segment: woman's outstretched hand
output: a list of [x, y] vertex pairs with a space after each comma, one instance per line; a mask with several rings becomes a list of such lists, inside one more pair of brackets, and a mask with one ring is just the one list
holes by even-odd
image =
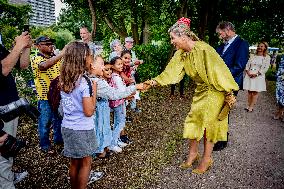
[[144, 83], [139, 83], [141, 84], [136, 84], [136, 89], [139, 90], [143, 91], [144, 89]]
[[149, 90], [150, 88], [158, 84], [157, 83], [155, 80], [148, 80], [143, 83], [144, 85], [144, 89], [143, 90], [144, 92]]

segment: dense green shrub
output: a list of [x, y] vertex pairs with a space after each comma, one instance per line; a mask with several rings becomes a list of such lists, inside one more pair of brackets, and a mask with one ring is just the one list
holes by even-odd
[[9, 25], [4, 25], [6, 26], [2, 26], [1, 30], [0, 30], [2, 35], [3, 45], [6, 47], [4, 48], [11, 49], [13, 46], [14, 40], [17, 35], [18, 35], [19, 31], [17, 28]]
[[265, 76], [266, 74], [266, 79], [270, 81], [276, 81], [276, 72], [275, 68], [271, 68], [271, 66], [266, 73]]
[[138, 67], [138, 71], [139, 77], [142, 81], [152, 78], [156, 76], [162, 72], [166, 65], [168, 60], [168, 56], [171, 49], [171, 45], [168, 43], [164, 43], [161, 45], [143, 45], [135, 46], [134, 50], [135, 50], [137, 58], [144, 61], [144, 63]]
[[75, 38], [70, 31], [65, 29], [66, 30], [60, 30], [57, 32], [56, 33], [55, 39], [56, 41], [56, 48], [61, 49], [63, 49], [65, 45], [71, 41], [75, 40]]
[[34, 92], [32, 87], [28, 85], [29, 82], [33, 80], [33, 74], [31, 66], [28, 67], [28, 68], [24, 70], [18, 69], [13, 69], [13, 74], [16, 80], [16, 83], [20, 98], [21, 97], [25, 97], [27, 98], [35, 105], [37, 101], [37, 98], [35, 92]]

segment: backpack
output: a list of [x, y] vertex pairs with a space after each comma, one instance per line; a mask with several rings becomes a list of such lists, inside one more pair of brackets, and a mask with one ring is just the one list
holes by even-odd
[[[58, 76], [52, 80], [50, 84], [48, 93], [47, 94], [48, 101], [51, 108], [53, 112], [58, 114], [62, 116], [63, 116], [63, 112], [62, 108], [63, 107], [59, 108], [61, 103], [60, 102], [61, 98], [60, 91], [61, 91], [59, 83], [59, 76]], [[90, 79], [88, 76], [84, 75], [83, 76], [87, 82], [88, 83], [90, 96], [93, 96], [92, 84]]]
[[47, 94], [48, 101], [51, 108], [54, 113], [58, 113], [58, 109], [60, 104], [61, 97], [60, 92], [61, 91], [59, 83], [59, 76], [58, 76], [52, 80], [50, 84], [48, 93]]

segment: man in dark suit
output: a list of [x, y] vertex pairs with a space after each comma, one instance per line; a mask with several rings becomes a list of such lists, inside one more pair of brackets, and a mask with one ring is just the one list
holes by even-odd
[[[242, 39], [236, 34], [234, 25], [230, 22], [225, 21], [219, 23], [216, 29], [216, 31], [218, 34], [220, 39], [222, 39], [224, 43], [223, 43], [218, 47], [216, 51], [220, 55], [231, 72], [236, 82], [239, 86], [239, 89], [242, 90], [243, 84], [243, 73], [249, 58], [249, 46], [248, 42]], [[227, 145], [227, 141], [220, 141], [215, 144], [215, 145], [213, 149], [214, 151], [218, 151], [224, 149]], [[237, 95], [239, 91], [235, 91], [234, 94]]]

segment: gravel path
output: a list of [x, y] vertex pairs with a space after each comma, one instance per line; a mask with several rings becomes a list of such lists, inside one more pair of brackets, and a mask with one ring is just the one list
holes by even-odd
[[230, 130], [229, 143], [227, 148], [219, 152], [213, 152], [214, 165], [209, 172], [203, 175], [196, 175], [191, 173], [191, 170], [181, 170], [178, 165], [186, 158], [187, 150], [187, 143], [185, 142], [181, 150], [182, 154], [178, 153], [171, 164], [163, 169], [159, 174], [159, 181], [146, 187], [148, 188], [177, 188], [181, 189], [186, 188], [253, 188], [261, 189], [270, 188], [277, 189], [284, 188], [284, 123], [280, 121], [272, 120], [272, 115], [276, 108], [274, 94], [267, 92], [261, 93], [258, 102], [253, 113], [248, 113], [243, 109], [246, 105], [247, 93], [243, 91], [239, 91], [237, 107], [231, 112], [230, 119]]

